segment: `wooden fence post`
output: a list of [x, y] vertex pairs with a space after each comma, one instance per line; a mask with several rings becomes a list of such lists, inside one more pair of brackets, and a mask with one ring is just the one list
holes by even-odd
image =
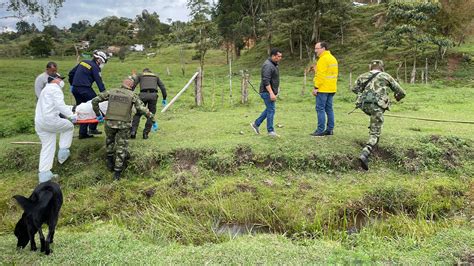
[[307, 76], [307, 68], [305, 68], [304, 71], [304, 75], [303, 84], [301, 92], [301, 96], [303, 96], [304, 95], [306, 90]]
[[353, 85], [352, 78], [352, 69], [350, 66], [349, 71], [350, 69], [349, 76], [349, 90], [352, 90]]
[[242, 77], [241, 84], [241, 103], [244, 104], [248, 102], [248, 82], [250, 74], [249, 74], [248, 70], [241, 70]]
[[425, 84], [428, 84], [428, 58], [425, 58]]

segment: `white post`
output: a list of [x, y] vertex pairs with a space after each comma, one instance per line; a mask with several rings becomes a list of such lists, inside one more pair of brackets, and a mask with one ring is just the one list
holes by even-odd
[[196, 77], [199, 73], [200, 72], [196, 72], [193, 76], [188, 82], [179, 92], [162, 110], [161, 113], [167, 112], [166, 111], [181, 95], [186, 90]]

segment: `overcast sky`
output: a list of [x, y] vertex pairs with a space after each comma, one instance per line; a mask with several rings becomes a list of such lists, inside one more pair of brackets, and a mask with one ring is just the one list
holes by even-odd
[[[159, 15], [161, 21], [167, 24], [167, 19], [170, 18], [174, 21], [179, 20], [184, 21], [188, 21], [189, 11], [186, 6], [187, 0], [89, 0], [85, 1], [71, 0], [65, 0], [65, 2], [59, 10], [59, 15], [50, 22], [61, 28], [65, 27], [69, 28], [72, 23], [82, 20], [88, 20], [93, 24], [102, 18], [109, 16], [127, 17], [132, 19], [142, 12], [143, 9], [147, 9], [150, 13], [155, 12]], [[0, 31], [4, 31], [5, 29], [14, 30], [18, 19], [8, 18], [6, 19], [0, 19]], [[34, 22], [37, 27], [42, 29], [42, 23], [36, 20], [30, 18], [26, 20], [30, 23]], [[0, 9], [0, 18], [8, 15], [4, 9]]]

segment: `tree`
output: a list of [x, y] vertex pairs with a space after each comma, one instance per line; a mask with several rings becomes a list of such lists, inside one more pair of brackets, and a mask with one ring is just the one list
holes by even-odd
[[459, 45], [464, 42], [465, 38], [470, 35], [474, 33], [474, 2], [471, 0], [440, 0], [441, 8], [440, 12], [438, 13], [437, 20], [441, 28], [441, 31], [444, 36], [452, 38], [457, 41]]
[[18, 34], [21, 35], [33, 33], [33, 29], [31, 25], [28, 22], [24, 21], [20, 21], [16, 23], [16, 29]]
[[196, 44], [195, 48], [196, 50], [196, 56], [199, 57], [201, 69], [204, 70], [205, 56], [209, 48], [211, 48], [211, 37], [214, 32], [215, 34], [215, 26], [209, 18], [211, 12], [211, 8], [209, 3], [205, 0], [189, 0], [187, 5], [191, 12], [190, 14], [192, 18], [191, 23], [192, 27], [195, 31], [199, 33], [195, 38], [194, 41]]
[[4, 9], [12, 15], [5, 16], [0, 18], [7, 18], [11, 17], [16, 18], [23, 20], [26, 16], [31, 15], [36, 15], [40, 18], [43, 23], [50, 22], [51, 18], [56, 16], [59, 9], [61, 7], [65, 0], [5, 0], [0, 2], [0, 9]]
[[205, 56], [208, 50], [211, 47], [213, 39], [215, 42], [216, 33], [216, 29], [214, 24], [209, 18], [211, 11], [211, 7], [207, 0], [188, 0], [187, 6], [191, 10], [190, 14], [192, 18], [191, 22], [190, 22], [194, 31], [199, 33], [194, 40], [195, 43], [196, 55], [199, 58], [201, 75], [198, 75], [196, 83], [198, 88], [196, 92], [196, 103], [198, 106], [202, 104], [203, 100], [202, 93], [201, 89], [203, 85], [202, 74], [204, 72]]
[[141, 14], [136, 17], [136, 22], [138, 25], [139, 30], [137, 36], [137, 37], [146, 47], [150, 47], [154, 44], [153, 41], [155, 39], [155, 35], [159, 34], [161, 29], [161, 23], [159, 19], [159, 15], [155, 12], [150, 14], [145, 8]]
[[82, 20], [77, 23], [72, 23], [70, 29], [71, 33], [77, 34], [81, 34], [85, 32], [87, 29], [91, 27], [91, 25], [89, 21], [87, 20]]
[[48, 26], [44, 26], [43, 33], [49, 36], [54, 39], [55, 39], [59, 38], [62, 32], [57, 26], [53, 25], [46, 25]]
[[38, 36], [32, 39], [29, 43], [30, 54], [34, 56], [44, 57], [48, 57], [51, 51], [54, 47], [53, 42], [49, 36], [44, 35], [42, 36]]

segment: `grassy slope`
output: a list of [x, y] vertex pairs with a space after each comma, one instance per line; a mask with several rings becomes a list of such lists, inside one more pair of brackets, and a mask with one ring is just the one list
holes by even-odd
[[[281, 64], [283, 90], [277, 105], [277, 131], [282, 137], [276, 140], [253, 135], [248, 125], [262, 110], [261, 100], [251, 91], [249, 105], [239, 105], [239, 78], [234, 76], [233, 105], [230, 101], [225, 54], [211, 50], [206, 71], [205, 107], [195, 108], [191, 88], [167, 113], [159, 115], [160, 131], [146, 142], [140, 139], [131, 142], [133, 159], [123, 181], [113, 182], [103, 163], [104, 137], [85, 141], [74, 140], [71, 160], [61, 168], [56, 164], [53, 170], [61, 175], [61, 183], [66, 199], [62, 212], [54, 255], [48, 258], [27, 251], [19, 252], [14, 249], [14, 238], [11, 233], [20, 211], [11, 199], [14, 194], [29, 194], [37, 182], [36, 169], [39, 146], [16, 146], [9, 143], [18, 140], [39, 141], [33, 130], [34, 96], [32, 85], [35, 77], [44, 67], [45, 60], [0, 60], [1, 67], [0, 96], [1, 133], [10, 137], [0, 139], [0, 255], [0, 262], [33, 263], [118, 263], [135, 261], [145, 263], [241, 263], [380, 262], [423, 263], [436, 261], [448, 263], [458, 262], [473, 252], [474, 237], [467, 221], [473, 215], [468, 203], [473, 201], [472, 125], [427, 122], [387, 117], [378, 151], [370, 173], [359, 172], [353, 161], [367, 137], [367, 117], [359, 113], [345, 115], [352, 109], [354, 96], [348, 91], [347, 68], [343, 67], [335, 108], [337, 124], [336, 135], [330, 138], [316, 139], [307, 136], [315, 127], [314, 98], [309, 96], [310, 81], [305, 96], [299, 96], [303, 80], [295, 69], [296, 61]], [[430, 85], [404, 85], [409, 95], [402, 103], [393, 105], [391, 114], [444, 119], [471, 120], [473, 91], [471, 87], [434, 82]], [[131, 70], [149, 67], [161, 74], [171, 96], [176, 94], [197, 67], [196, 62], [186, 60], [186, 77], [182, 77], [176, 48], [161, 49], [157, 57], [148, 60], [133, 54], [123, 65], [113, 58], [104, 71], [104, 79], [108, 87], [116, 86]], [[276, 234], [239, 237], [215, 234], [216, 226], [224, 224], [245, 224], [262, 227]], [[263, 57], [255, 51], [251, 51], [234, 65], [234, 73], [245, 67], [251, 69], [253, 84], [258, 84], [258, 66]], [[63, 75], [75, 64], [72, 58], [55, 58]], [[191, 58], [193, 50], [186, 50], [186, 58]], [[66, 92], [66, 101], [72, 103], [72, 96]], [[170, 68], [171, 76], [166, 76], [166, 66]]]

